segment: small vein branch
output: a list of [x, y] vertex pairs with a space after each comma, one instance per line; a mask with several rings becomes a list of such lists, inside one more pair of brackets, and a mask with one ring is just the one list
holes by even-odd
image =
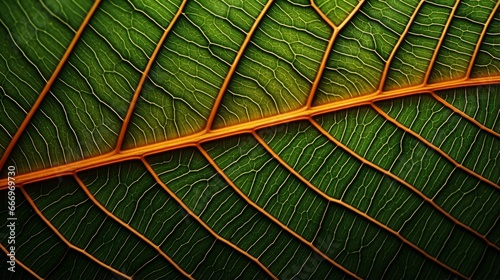
[[409, 20], [404, 30], [393, 49], [388, 59], [385, 63], [384, 69], [380, 80], [380, 84], [377, 92], [380, 93], [383, 91], [384, 86], [387, 79], [388, 71], [389, 73], [391, 63], [395, 55], [401, 44], [404, 40], [413, 22], [418, 14], [419, 11], [425, 1], [426, 0], [421, 0]]
[[430, 60], [427, 70], [425, 74], [424, 79], [422, 84], [427, 86], [429, 78], [435, 62], [437, 58], [437, 56], [442, 45], [448, 29], [451, 24], [453, 18], [460, 2], [460, 0], [456, 0], [455, 4], [452, 9], [446, 23], [444, 27], [441, 35], [438, 41], [438, 43], [434, 50], [433, 55]]
[[273, 279], [278, 279], [271, 271], [256, 258], [229, 241], [218, 234], [209, 226], [185, 204], [159, 177], [158, 175], [144, 157], [142, 157], [141, 160], [151, 175], [155, 180], [175, 201], [194, 219], [204, 228], [212, 235], [218, 240], [227, 245], [248, 258], [255, 263], [263, 270]]
[[336, 139], [329, 133], [318, 123], [314, 120], [310, 118], [310, 121], [314, 127], [335, 144], [343, 149], [352, 156], [368, 166], [380, 172], [394, 180], [403, 185], [412, 191], [438, 211], [457, 225], [463, 228], [467, 231], [471, 233], [485, 242], [489, 246], [490, 246], [500, 252], [500, 249], [497, 245], [493, 243], [484, 236], [480, 234], [476, 231], [470, 227], [464, 224], [452, 216], [438, 205], [431, 199], [425, 195], [415, 187], [394, 174], [388, 170], [384, 169], [370, 161], [369, 161], [352, 150], [341, 142]]
[[319, 67], [314, 81], [311, 87], [306, 105], [306, 108], [310, 108], [313, 102], [315, 93], [316, 92], [320, 82], [323, 75], [324, 70], [328, 61], [334, 43], [340, 31], [351, 19], [357, 12], [363, 4], [365, 0], [361, 0], [341, 24], [337, 26], [327, 17], [315, 3], [314, 0], [311, 0], [311, 5], [322, 18], [324, 20], [332, 27], [333, 31], [324, 53], [321, 63]]
[[310, 2], [312, 7], [314, 8], [317, 13], [321, 16], [324, 21], [334, 29], [336, 29], [338, 28], [337, 25], [332, 22], [328, 17], [317, 5], [314, 0], [311, 0]]
[[417, 133], [411, 129], [405, 126], [390, 116], [376, 105], [373, 103], [370, 105], [382, 116], [387, 120], [401, 129], [415, 137], [420, 141], [438, 153], [449, 161], [453, 164], [458, 168], [466, 172], [484, 182], [492, 186], [498, 190], [500, 190], [500, 186], [491, 181], [483, 176], [479, 174], [459, 163], [449, 155], [438, 147], [433, 144]]
[[133, 278], [103, 262], [84, 250], [74, 245], [65, 238], [56, 228], [43, 214], [39, 209], [26, 191], [23, 186], [19, 187], [29, 203], [36, 213], [54, 233], [70, 248], [82, 254], [95, 262], [101, 266], [126, 279], [131, 279]]
[[495, 6], [489, 16], [484, 26], [474, 50], [470, 63], [467, 69], [467, 72], [464, 79], [468, 79], [470, 77], [472, 70], [483, 40], [490, 24], [495, 15], [497, 10], [500, 5], [500, 1], [497, 1], [496, 5]]
[[155, 49], [152, 54], [144, 70], [140, 80], [137, 86], [131, 101], [122, 125], [118, 138], [115, 150], [115, 152], [119, 152], [122, 146], [130, 120], [134, 111], [134, 109], [141, 91], [150, 71], [153, 64], [165, 40], [183, 11], [187, 0], [183, 0], [177, 12], [174, 17], [165, 30], [163, 34], [157, 44]]
[[[455, 274], [463, 278], [468, 278], [456, 270], [445, 264], [439, 260], [426, 252], [415, 244], [410, 241], [403, 236], [397, 231], [384, 224], [372, 217], [349, 204], [341, 200], [333, 198], [315, 186], [308, 180], [301, 175], [296, 171], [273, 150], [256, 132], [252, 132], [254, 136], [261, 145], [284, 167], [292, 174], [297, 178], [309, 188], [326, 200], [333, 203], [337, 204], [343, 207], [364, 218], [370, 222], [383, 229], [395, 236], [403, 242], [430, 260], [434, 261], [442, 267], [454, 274]], [[312, 121], [310, 118], [309, 120], [311, 123]]]
[[462, 117], [473, 123], [481, 129], [491, 134], [496, 137], [500, 138], [500, 133], [497, 132], [487, 127], [479, 122], [478, 121], [448, 102], [442, 98], [437, 94], [432, 91], [430, 92], [433, 98], [449, 109], [458, 114]]
[[263, 17], [265, 16], [268, 10], [272, 4], [274, 0], [269, 0], [263, 8], [261, 12], [256, 19], [251, 28], [248, 32], [226, 76], [216, 98], [212, 109], [208, 117], [206, 126], [205, 131], [210, 131], [212, 127], [215, 118], [219, 107], [221, 102], [230, 82], [233, 75], [240, 61], [243, 56], [244, 52]]
[[[34, 277], [40, 280], [45, 279], [41, 277], [27, 266], [24, 264], [16, 257], [15, 262], [17, 264], [22, 267], [22, 268], [28, 272]], [[9, 251], [1, 244], [0, 243], [0, 248], [4, 253], [8, 255], [9, 253]]]
[[186, 272], [174, 261], [164, 252], [161, 249], [161, 248], [132, 227], [117, 217], [112, 213], [105, 208], [92, 194], [88, 189], [84, 182], [81, 180], [77, 174], [74, 174], [74, 177], [78, 184], [92, 202], [108, 216], [125, 228], [131, 232], [145, 242], [153, 248], [173, 266], [182, 274], [189, 279], [195, 279]]
[[324, 259], [333, 265], [352, 277], [357, 279], [361, 279], [361, 278], [338, 263], [317, 248], [313, 243], [308, 241], [304, 238], [291, 229], [259, 206], [243, 193], [235, 184], [225, 173], [210, 156], [201, 146], [202, 145], [197, 145], [198, 148], [203, 155], [207, 160], [216, 170], [232, 189], [240, 196], [250, 205], [256, 209], [259, 212], [268, 218], [303, 243], [311, 248], [315, 252], [321, 256]]
[[50, 89], [52, 85], [57, 78], [59, 74], [69, 57], [87, 25], [100, 4], [101, 0], [96, 0], [84, 19], [65, 52], [51, 76], [35, 102], [21, 124], [5, 150], [3, 155], [0, 161], [0, 171], [3, 168], [9, 156], [16, 144], [18, 140], [36, 112]]

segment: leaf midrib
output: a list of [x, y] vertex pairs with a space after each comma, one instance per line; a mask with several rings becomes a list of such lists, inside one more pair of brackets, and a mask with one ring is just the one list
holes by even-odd
[[[382, 90], [391, 61], [410, 26], [410, 22], [386, 63], [378, 91], [365, 95], [337, 101], [314, 107], [310, 107], [318, 84], [321, 79], [323, 71], [329, 56], [336, 34], [334, 33], [331, 38], [315, 80], [306, 106], [280, 115], [267, 117], [257, 120], [211, 130], [210, 128], [217, 109], [212, 110], [206, 129], [198, 133], [126, 150], [120, 150], [124, 134], [133, 111], [132, 110], [145, 78], [157, 52], [167, 34], [169, 29], [166, 30], [147, 66], [140, 83], [136, 90], [118, 139], [116, 149], [105, 154], [35, 171], [29, 172], [16, 176], [16, 182], [18, 186], [65, 175], [72, 175], [78, 179], [77, 173], [84, 170], [134, 159], [140, 159], [145, 162], [145, 156], [189, 146], [196, 146], [200, 147], [200, 143], [250, 132], [256, 135], [255, 131], [259, 129], [289, 122], [305, 119], [311, 120], [313, 116], [365, 105], [374, 105], [377, 101], [399, 98], [405, 96], [427, 93], [435, 95], [435, 91], [478, 85], [500, 84], [500, 76], [469, 79], [467, 78], [431, 84], [426, 84], [434, 60], [437, 55], [446, 32], [446, 27], [442, 35], [426, 74], [423, 84], [385, 92]], [[214, 108], [217, 108], [232, 74], [238, 65], [238, 57], [233, 64], [232, 69], [224, 81], [224, 85], [220, 90]], [[492, 17], [491, 14], [475, 49], [466, 76], [469, 77], [482, 39]], [[460, 1], [456, 1], [453, 11], [448, 18], [447, 28]], [[3, 178], [0, 182], [0, 189], [7, 189], [7, 180]], [[250, 33], [241, 49], [245, 47], [251, 37]], [[424, 251], [417, 250], [430, 259], [433, 258]], [[500, 4], [499, 1], [492, 13], [492, 16]], [[454, 269], [444, 266], [453, 273]], [[239, 50], [238, 55], [242, 55], [243, 51]], [[460, 276], [466, 278], [463, 274], [456, 273]], [[169, 28], [175, 23], [173, 19]], [[257, 20], [253, 28], [259, 24]], [[183, 11], [180, 7], [178, 14]], [[417, 9], [412, 18], [418, 13]], [[219, 175], [224, 173], [218, 170]], [[268, 5], [274, 1], [269, 0]], [[206, 158], [210, 161], [208, 154]], [[439, 259], [435, 259], [439, 264]], [[5, 252], [4, 247], [0, 246]], [[57, 77], [57, 73], [53, 76]]]
[[[297, 110], [292, 111], [279, 115], [266, 117], [261, 119], [207, 131], [203, 131], [194, 134], [126, 150], [118, 151], [114, 151], [101, 155], [31, 172], [16, 175], [16, 185], [26, 184], [66, 175], [71, 175], [81, 171], [106, 165], [134, 159], [140, 159], [145, 156], [185, 147], [192, 146], [205, 142], [250, 132], [260, 129], [285, 123], [310, 118], [314, 116], [359, 106], [372, 104], [379, 101], [413, 95], [471, 86], [498, 84], [500, 83], [500, 75], [487, 77], [455, 80], [433, 84], [427, 84], [404, 88], [380, 93], [376, 92], [372, 94], [355, 97], [309, 108], [305, 106]], [[8, 182], [7, 178], [3, 178], [0, 182], [0, 190], [5, 190], [8, 186]]]
[[[311, 107], [314, 95], [337, 34], [363, 4], [364, 0], [359, 1], [355, 8], [339, 26], [335, 26], [317, 6], [314, 1], [311, 1], [312, 6], [316, 11], [334, 30], [314, 82], [306, 104], [299, 109], [278, 115], [216, 129], [210, 129], [225, 88], [238, 64], [239, 57], [236, 58], [215, 101], [215, 105], [208, 119], [205, 129], [197, 133], [177, 138], [126, 150], [121, 150], [125, 132], [132, 114], [135, 102], [140, 92], [145, 79], [160, 47], [171, 29], [182, 12], [187, 1], [183, 0], [174, 19], [166, 29], [147, 65], [135, 92], [118, 138], [116, 148], [108, 153], [56, 166], [17, 175], [16, 180], [19, 185], [40, 181], [64, 175], [70, 175], [80, 171], [113, 163], [134, 159], [139, 159], [145, 156], [179, 148], [196, 145], [200, 143], [235, 135], [254, 131], [258, 129], [292, 121], [311, 118], [313, 116], [358, 106], [372, 104], [377, 101], [390, 99], [422, 93], [433, 93], [439, 90], [452, 89], [467, 86], [494, 84], [500, 83], [500, 76], [486, 77], [470, 79], [470, 72], [478, 50], [488, 26], [500, 4], [499, 1], [488, 18], [480, 37], [467, 71], [465, 78], [432, 84], [428, 84], [427, 79], [440, 46], [436, 48], [424, 81], [418, 85], [384, 92], [383, 88], [390, 63], [398, 48], [394, 48], [383, 72], [379, 88], [373, 93], [337, 101], [317, 106]], [[82, 23], [65, 54], [51, 78], [55, 80], [72, 50], [96, 9], [100, 5], [100, 0], [96, 0], [93, 6]], [[3, 167], [11, 150], [24, 130], [24, 125], [28, 123], [40, 104], [35, 104], [9, 145], [0, 162], [0, 167]], [[275, 1], [269, 0], [252, 27], [238, 53], [240, 57], [269, 6]], [[420, 8], [417, 8], [414, 13], [404, 32], [398, 41], [398, 45], [403, 41], [410, 25]], [[0, 181], [0, 191], [8, 188], [8, 180], [5, 178]], [[446, 24], [446, 30], [460, 1], [456, 2]], [[43, 101], [44, 91], [37, 99], [37, 103]], [[49, 81], [44, 89], [49, 90], [52, 83]], [[446, 33], [445, 31], [438, 42], [441, 44]], [[425, 1], [420, 1], [420, 5]]]

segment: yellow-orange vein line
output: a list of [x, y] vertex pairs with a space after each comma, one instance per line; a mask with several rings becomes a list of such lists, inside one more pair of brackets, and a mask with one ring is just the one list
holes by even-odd
[[373, 103], [370, 105], [382, 116], [390, 122], [395, 125], [399, 128], [410, 134], [429, 147], [437, 152], [442, 156], [452, 163], [458, 168], [466, 172], [484, 182], [490, 185], [499, 190], [500, 190], [500, 186], [499, 186], [493, 182], [479, 174], [459, 163], [449, 155], [438, 147], [433, 144], [420, 135], [409, 128], [405, 126], [390, 116], [376, 105]]
[[131, 277], [116, 269], [106, 264], [84, 250], [74, 245], [65, 238], [51, 223], [41, 212], [36, 205], [24, 188], [23, 185], [19, 187], [29, 203], [31, 205], [35, 212], [56, 235], [70, 248], [84, 255], [103, 267], [117, 274], [126, 279], [132, 279]]
[[313, 0], [311, 0], [311, 5], [323, 19], [329, 23], [333, 29], [333, 32], [328, 43], [323, 56], [321, 63], [319, 67], [314, 81], [311, 87], [306, 105], [306, 109], [310, 108], [314, 99], [315, 92], [316, 92], [320, 82], [323, 75], [324, 70], [328, 61], [329, 56], [334, 43], [340, 31], [345, 25], [345, 24], [349, 22], [354, 15], [358, 11], [365, 0], [359, 1], [357, 5], [346, 18], [338, 27], [332, 22], [328, 18], [316, 5]]
[[[379, 95], [374, 94], [355, 97], [326, 104], [312, 107], [306, 111], [304, 108], [297, 110], [274, 116], [264, 118], [218, 129], [207, 132], [202, 132], [126, 150], [119, 153], [111, 153], [77, 161], [58, 166], [43, 169], [22, 174], [20, 172], [16, 177], [16, 182], [25, 184], [52, 178], [63, 175], [71, 175], [73, 171], [78, 171], [133, 159], [137, 159], [144, 155], [148, 155], [193, 145], [197, 143], [218, 139], [248, 132], [254, 129], [259, 129], [306, 118], [313, 116], [359, 106], [364, 105], [368, 105], [374, 102], [429, 92], [435, 90], [442, 90], [461, 87], [492, 84], [496, 84], [500, 83], [500, 76], [476, 78], [465, 80], [456, 80], [427, 85], [422, 85], [414, 86], [402, 89], [392, 90]], [[6, 177], [0, 180], [0, 190], [5, 190], [8, 186], [8, 181]]]
[[334, 29], [335, 29], [339, 28], [328, 18], [326, 14], [324, 14], [321, 10], [316, 4], [313, 0], [310, 1], [312, 7], [314, 8], [317, 13], [321, 16], [324, 21]]
[[497, 132], [487, 127], [476, 120], [464, 112], [460, 110], [453, 105], [449, 103], [438, 95], [435, 92], [431, 91], [431, 95], [439, 102], [454, 112], [458, 114], [462, 117], [473, 123], [481, 129], [495, 136], [500, 138], [500, 133]]
[[259, 212], [268, 218], [296, 238], [306, 245], [310, 247], [313, 251], [317, 253], [327, 261], [341, 270], [345, 273], [357, 279], [361, 279], [361, 278], [341, 265], [339, 264], [317, 248], [313, 243], [308, 241], [304, 238], [291, 229], [259, 206], [244, 194], [225, 173], [210, 156], [201, 146], [202, 145], [197, 145], [198, 148], [207, 160], [216, 170], [221, 176], [236, 193], [244, 199], [247, 203], [253, 207]]
[[479, 51], [483, 40], [491, 21], [494, 17], [497, 10], [500, 5], [500, 1], [497, 1], [497, 2], [491, 13], [488, 18], [484, 26], [477, 43], [471, 58], [465, 77], [466, 79], [469, 78], [477, 56], [477, 54]]
[[233, 75], [242, 57], [244, 52], [263, 17], [264, 17], [274, 0], [269, 0], [263, 8], [248, 32], [226, 76], [216, 98], [212, 109], [208, 117], [206, 126], [205, 131], [210, 131], [212, 127], [215, 118], [219, 107], [222, 101], [224, 94], [227, 89]]
[[366, 0], [360, 0], [353, 10], [352, 10], [346, 18], [338, 27], [339, 31], [340, 30], [348, 23], [349, 23], [353, 16], [358, 12], [362, 5], [365, 1]]
[[460, 2], [460, 0], [456, 0], [455, 4], [452, 9], [449, 16], [447, 21], [444, 27], [441, 35], [436, 46], [430, 61], [422, 83], [423, 85], [427, 85], [429, 77], [440, 50], [443, 42], [455, 13]]
[[382, 92], [387, 78], [388, 72], [389, 72], [391, 63], [395, 55], [401, 44], [404, 40], [413, 22], [418, 14], [419, 11], [425, 1], [426, 0], [421, 0], [415, 9], [414, 13], [413, 13], [408, 22], [403, 32], [398, 40], [385, 64], [382, 75], [380, 80], [380, 84], [377, 92], [379, 93]]
[[195, 279], [186, 272], [174, 261], [164, 252], [162, 251], [160, 247], [147, 238], [142, 234], [107, 210], [92, 194], [84, 183], [77, 174], [74, 174], [74, 178], [92, 202], [107, 215], [110, 217], [122, 226], [137, 236], [142, 240], [152, 247], [163, 257], [171, 264], [182, 274], [189, 279]]
[[45, 86], [39, 95], [37, 99], [26, 116], [6, 148], [2, 157], [0, 160], [0, 170], [3, 168], [8, 157], [12, 151], [21, 135], [29, 123], [41, 104], [65, 64], [82, 34], [85, 28], [88, 24], [94, 13], [97, 9], [101, 1], [102, 0], [96, 0], [84, 19], [65, 52]]
[[209, 226], [185, 204], [159, 177], [158, 175], [144, 157], [142, 157], [141, 160], [149, 172], [154, 178], [159, 185], [173, 198], [182, 208], [204, 228], [218, 240], [227, 245], [248, 258], [254, 262], [272, 278], [274, 279], [278, 279], [269, 269], [256, 258], [229, 241], [218, 234]]
[[[18, 256], [16, 256], [15, 263], [22, 267], [25, 270], [31, 274], [31, 275], [37, 279], [45, 279], [41, 277], [27, 266], [21, 262], [18, 258]], [[0, 249], [6, 253], [8, 255], [9, 253], [7, 249], [1, 244], [0, 245]], [[14, 273], [16, 273], [15, 271]]]
[[165, 40], [183, 11], [183, 10], [188, 0], [184, 0], [180, 5], [178, 10], [174, 17], [165, 30], [159, 41], [148, 62], [145, 68], [138, 84], [135, 91], [131, 101], [122, 125], [118, 138], [116, 146], [115, 151], [116, 152], [120, 151], [126, 134], [127, 129], [140, 93], [146, 80], [152, 66]]
[[314, 120], [310, 118], [310, 122], [325, 136], [331, 141], [338, 146], [363, 163], [391, 178], [411, 190], [421, 198], [425, 201], [433, 206], [437, 210], [446, 217], [452, 221], [457, 225], [460, 226], [485, 242], [485, 243], [499, 251], [500, 251], [500, 248], [485, 237], [470, 227], [462, 223], [452, 216], [433, 201], [433, 200], [426, 196], [420, 191], [412, 185], [405, 181], [388, 170], [384, 169], [370, 161], [361, 156], [342, 143], [336, 139], [330, 134], [319, 124]]
[[333, 198], [315, 186], [308, 180], [301, 175], [296, 171], [273, 150], [256, 132], [252, 132], [254, 136], [261, 145], [284, 167], [292, 174], [308, 187], [323, 198], [330, 202], [337, 204], [342, 206], [373, 223], [379, 227], [385, 230], [394, 235], [398, 238], [404, 243], [411, 247], [423, 255], [427, 258], [435, 262], [439, 265], [453, 273], [461, 277], [466, 278], [464, 275], [454, 269], [443, 263], [435, 257], [432, 256], [419, 247], [415, 244], [411, 242], [399, 233], [391, 228], [372, 217], [349, 204], [341, 200]]
[[309, 93], [308, 99], [306, 103], [306, 108], [310, 108], [314, 99], [315, 93], [316, 92], [322, 77], [327, 64], [330, 53], [336, 38], [339, 32], [340, 31], [336, 28], [335, 28], [331, 37], [328, 43], [320, 65], [319, 66], [314, 82], [312, 84], [311, 89]]

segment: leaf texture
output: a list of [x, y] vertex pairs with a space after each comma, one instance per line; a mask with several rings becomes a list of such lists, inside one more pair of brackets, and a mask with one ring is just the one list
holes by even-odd
[[399, 279], [456, 278], [495, 279], [500, 277], [500, 171], [500, 2], [493, 0], [384, 0], [257, 0], [79, 1], [30, 1], [0, 2], [0, 89], [0, 191], [6, 197], [1, 204], [2, 228], [7, 229], [9, 172], [15, 166], [16, 200], [16, 273], [6, 270], [10, 247], [8, 234], [1, 233], [2, 279]]

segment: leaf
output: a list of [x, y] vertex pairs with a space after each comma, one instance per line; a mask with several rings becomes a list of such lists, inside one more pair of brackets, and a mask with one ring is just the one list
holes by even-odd
[[[497, 279], [500, 274], [500, 149], [500, 51], [499, 46], [500, 2], [492, 0], [374, 1], [341, 0], [207, 1], [203, 0], [60, 2], [0, 2], [1, 86], [0, 136], [2, 211], [2, 279], [61, 278], [106, 279], [110, 278], [163, 279], [190, 278], [202, 279], [269, 278], [292, 279], [385, 278], [389, 279], [436, 278]], [[15, 185], [15, 212], [8, 209], [13, 181]], [[15, 274], [8, 270], [11, 251], [15, 253]], [[13, 234], [6, 225], [15, 221]]]

